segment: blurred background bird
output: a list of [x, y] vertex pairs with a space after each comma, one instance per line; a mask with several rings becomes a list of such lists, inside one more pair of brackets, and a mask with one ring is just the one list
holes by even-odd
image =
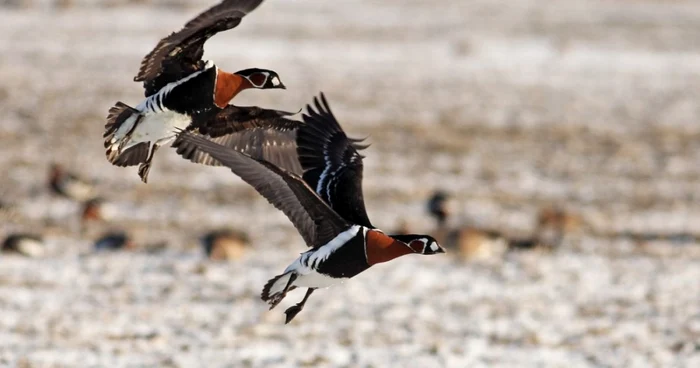
[[238, 260], [243, 257], [250, 246], [250, 241], [248, 235], [244, 232], [240, 230], [229, 228], [211, 230], [203, 235], [200, 240], [205, 253], [209, 259], [217, 261], [228, 260]]
[[8, 235], [2, 243], [2, 251], [6, 253], [12, 253], [22, 255], [28, 257], [42, 257], [45, 253], [45, 244], [43, 238], [37, 235], [26, 233], [14, 233]]
[[61, 164], [55, 162], [50, 164], [49, 169], [49, 187], [54, 194], [70, 199], [78, 201], [86, 200], [96, 195], [94, 184], [80, 177], [76, 174], [69, 171]]
[[94, 243], [94, 249], [97, 251], [108, 251], [127, 250], [131, 250], [135, 248], [135, 244], [126, 232], [120, 231], [110, 231], [97, 239]]

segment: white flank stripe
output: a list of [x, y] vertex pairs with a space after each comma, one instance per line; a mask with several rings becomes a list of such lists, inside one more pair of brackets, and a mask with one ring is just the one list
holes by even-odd
[[163, 87], [159, 93], [166, 92], [164, 93], [169, 94], [172, 89], [185, 82], [199, 75], [213, 67], [214, 65], [213, 61], [207, 60], [203, 69], [175, 82], [172, 82]]
[[[339, 234], [332, 240], [325, 245], [316, 250], [310, 250], [300, 255], [293, 263], [288, 266], [284, 272], [286, 274], [296, 273], [297, 277], [292, 284], [298, 287], [321, 288], [327, 287], [345, 280], [342, 278], [335, 278], [318, 273], [316, 269], [336, 251], [354, 237], [362, 230], [364, 235], [368, 229], [359, 225], [353, 225], [347, 230]], [[279, 281], [272, 285], [270, 295], [274, 294], [272, 289], [282, 291], [287, 282], [281, 283]], [[288, 282], [288, 278], [284, 277], [280, 278]], [[316, 268], [312, 268], [311, 265], [316, 265]], [[281, 287], [278, 283], [282, 284]]]
[[[279, 279], [271, 286], [269, 296], [283, 291], [292, 273], [294, 273], [298, 276], [292, 284], [298, 287], [322, 288], [330, 286], [343, 280], [320, 274], [315, 269], [324, 262], [328, 257], [354, 237], [361, 230], [366, 233], [365, 227], [354, 225], [347, 230], [339, 234], [332, 240], [328, 243], [315, 251], [311, 250], [304, 253], [285, 269], [284, 276]], [[316, 268], [312, 268], [311, 265], [316, 265]]]
[[318, 250], [306, 252], [299, 258], [303, 258], [307, 254], [307, 264], [314, 264], [318, 265], [322, 263], [333, 253], [339, 248], [347, 243], [352, 238], [357, 235], [362, 226], [358, 225], [353, 225], [347, 230], [337, 235], [335, 238], [325, 245], [320, 247]]
[[139, 111], [143, 117], [127, 139], [126, 134], [132, 130], [133, 125], [139, 117], [136, 114], [132, 115], [117, 130], [110, 142], [109, 150], [117, 150], [119, 154], [125, 150], [142, 142], [149, 142], [154, 143], [159, 146], [165, 144], [173, 139], [176, 134], [176, 129], [185, 129], [191, 122], [191, 117], [171, 111], [163, 105], [163, 101], [174, 88], [183, 83], [193, 78], [214, 67], [213, 61], [207, 60], [203, 69], [188, 76], [178, 81], [172, 82], [161, 88], [159, 92], [150, 96], [141, 102], [135, 109]]
[[185, 82], [199, 75], [213, 67], [215, 67], [213, 61], [209, 60], [205, 63], [205, 67], [200, 71], [193, 73], [186, 77], [177, 81], [169, 83], [165, 86], [157, 93], [149, 97], [136, 107], [136, 109], [143, 113], [158, 113], [168, 111], [170, 111], [162, 105], [163, 99], [176, 87]]

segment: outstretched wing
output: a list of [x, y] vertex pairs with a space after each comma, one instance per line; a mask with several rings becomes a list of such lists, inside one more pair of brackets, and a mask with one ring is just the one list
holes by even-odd
[[287, 172], [268, 162], [256, 160], [245, 154], [209, 141], [202, 137], [187, 131], [180, 133], [175, 145], [185, 143], [195, 146], [229, 168], [242, 179], [253, 187], [272, 204], [286, 215], [297, 229], [308, 245], [314, 247], [323, 245], [329, 242], [342, 232], [348, 229], [350, 225], [336, 213], [298, 176]]
[[204, 52], [203, 45], [210, 37], [219, 32], [234, 28], [239, 24], [244, 16], [256, 8], [264, 0], [225, 0], [200, 14], [189, 22], [180, 30], [162, 39], [151, 52], [146, 55], [142, 61], [140, 69], [133, 81], [144, 81], [145, 95], [149, 96], [157, 92], [167, 84], [181, 79], [192, 73], [202, 69], [205, 63], [201, 60]]
[[307, 184], [313, 188], [320, 197], [348, 222], [373, 228], [368, 218], [364, 203], [362, 187], [363, 167], [362, 156], [357, 152], [368, 146], [359, 144], [364, 140], [352, 139], [348, 138], [333, 115], [323, 93], [319, 98], [314, 99], [315, 110], [312, 105], [307, 105], [307, 114], [302, 115], [305, 125], [299, 128], [297, 132], [297, 151], [299, 160], [304, 171], [303, 178]]
[[[287, 171], [301, 176], [303, 172], [296, 154], [296, 129], [281, 128], [274, 125], [266, 128], [259, 127], [225, 135], [215, 138], [208, 138], [210, 141], [246, 154], [257, 160], [265, 160]], [[188, 142], [179, 142], [177, 152], [183, 157], [193, 162], [213, 166], [221, 166], [220, 162]]]
[[270, 109], [266, 109], [254, 106], [240, 106], [228, 105], [222, 109], [215, 108], [194, 116], [191, 127], [198, 130], [201, 134], [214, 138], [233, 133], [255, 128], [262, 128], [275, 127], [279, 130], [289, 130], [298, 128], [302, 123], [285, 118], [298, 113]]
[[[264, 109], [257, 107], [242, 107], [229, 105], [223, 109], [217, 109], [194, 116], [191, 129], [209, 137], [208, 140], [247, 154], [257, 160], [264, 160], [272, 163], [290, 172], [301, 175], [302, 169], [296, 154], [296, 130], [304, 123], [284, 117], [295, 114], [277, 110]], [[178, 144], [178, 153], [185, 158], [193, 162], [214, 166], [220, 166], [219, 162], [193, 145], [183, 142]]]

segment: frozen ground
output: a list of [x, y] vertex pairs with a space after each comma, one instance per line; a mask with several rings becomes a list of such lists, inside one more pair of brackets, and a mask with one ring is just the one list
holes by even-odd
[[[114, 168], [105, 160], [101, 137], [105, 113], [117, 99], [134, 105], [141, 96], [140, 87], [131, 81], [141, 57], [161, 38], [208, 4], [173, 7], [147, 5], [83, 6], [55, 10], [42, 0], [27, 8], [0, 8], [0, 169], [0, 195], [18, 209], [0, 222], [0, 231], [29, 230], [46, 234], [49, 250], [44, 259], [0, 258], [0, 364], [11, 366], [240, 366], [463, 367], [467, 366], [628, 367], [700, 367], [700, 249], [694, 241], [700, 234], [700, 4], [692, 1], [474, 1], [268, 0], [237, 29], [210, 40], [206, 56], [228, 71], [257, 66], [277, 70], [288, 91], [249, 91], [238, 101], [295, 111], [320, 91], [325, 91], [340, 121], [351, 134], [374, 142], [366, 152], [365, 187], [368, 210], [375, 225], [389, 230], [405, 219], [418, 231], [431, 231], [433, 224], [423, 211], [423, 200], [436, 188], [449, 189], [460, 199], [462, 220], [518, 233], [531, 230], [537, 208], [554, 203], [583, 215], [586, 225], [580, 239], [553, 254], [513, 253], [500, 260], [464, 265], [449, 257], [406, 258], [375, 268], [343, 285], [316, 293], [292, 325], [283, 326], [283, 310], [303, 296], [296, 292], [271, 313], [258, 298], [260, 287], [305, 248], [286, 219], [226, 170], [195, 166], [166, 151], [159, 152], [148, 185], [140, 184], [135, 169]], [[115, 207], [112, 226], [129, 228], [142, 246], [166, 240], [170, 248], [162, 253], [92, 254], [89, 243], [103, 228], [78, 235], [75, 220], [78, 204], [49, 196], [44, 189], [47, 165], [53, 160], [72, 165], [75, 171], [94, 179]], [[204, 260], [195, 242], [202, 230], [222, 225], [247, 226], [255, 251], [239, 262], [221, 265]], [[634, 242], [624, 234], [690, 234], [681, 241]]]

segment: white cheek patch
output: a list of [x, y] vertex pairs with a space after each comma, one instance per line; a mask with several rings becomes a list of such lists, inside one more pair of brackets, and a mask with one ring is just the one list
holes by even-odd
[[281, 83], [278, 77], [277, 78], [276, 76], [272, 78], [271, 82], [273, 86], [279, 86]]
[[437, 243], [433, 242], [430, 246], [430, 249], [435, 252], [438, 251], [438, 247]]

